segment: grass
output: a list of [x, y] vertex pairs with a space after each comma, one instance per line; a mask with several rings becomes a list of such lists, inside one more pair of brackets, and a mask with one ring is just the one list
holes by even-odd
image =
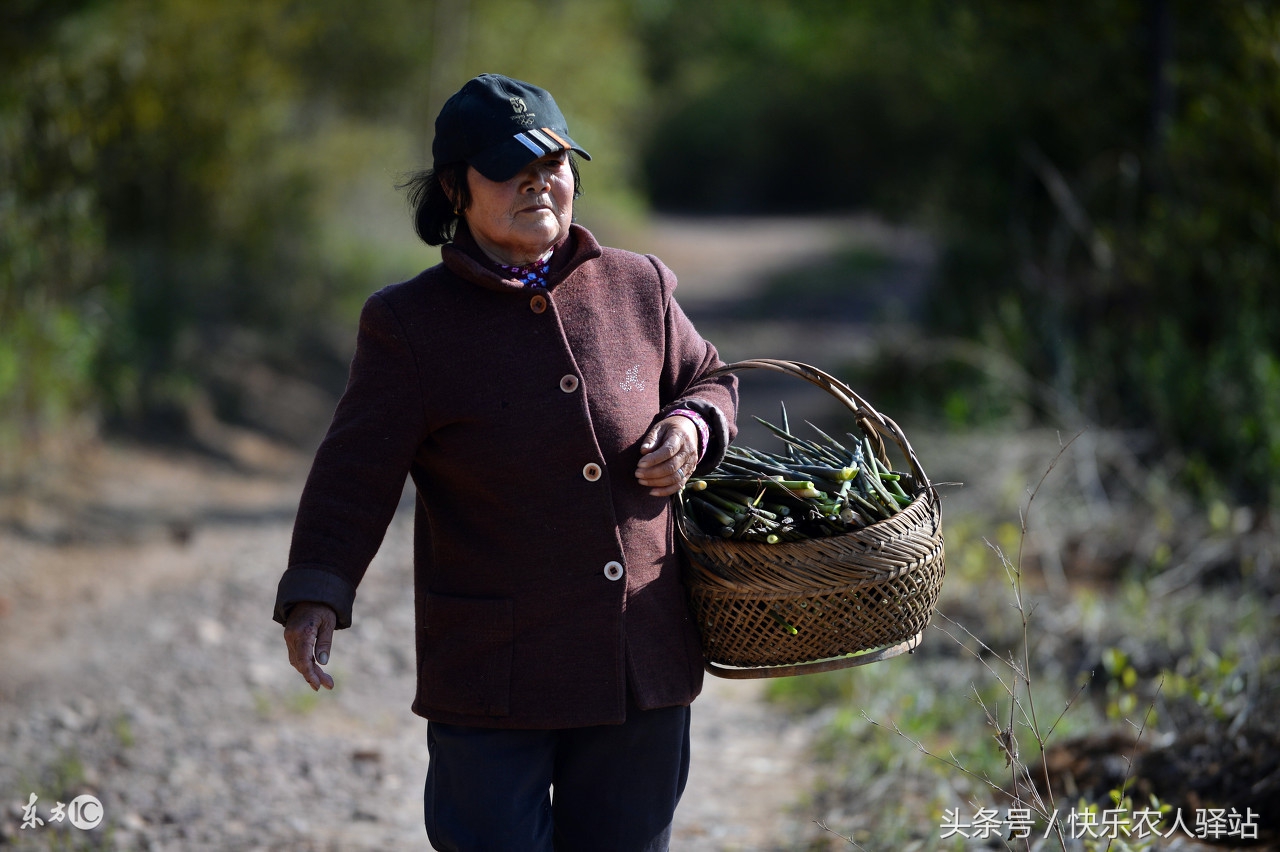
[[[1002, 815], [1018, 805], [1036, 815], [1034, 839], [1049, 834], [1049, 849], [1146, 849], [1150, 840], [1096, 840], [1091, 845], [1049, 826], [1049, 814], [1148, 808], [1151, 781], [1137, 778], [1139, 749], [1168, 741], [1187, 730], [1231, 731], [1277, 704], [1276, 675], [1280, 665], [1271, 597], [1248, 589], [1249, 577], [1197, 583], [1166, 592], [1149, 580], [1166, 566], [1128, 563], [1106, 578], [1088, 577], [1051, 590], [1022, 569], [1032, 507], [1041, 486], [1035, 486], [1014, 522], [977, 514], [946, 519], [948, 580], [926, 641], [914, 655], [845, 671], [772, 681], [767, 693], [771, 701], [796, 714], [818, 714], [824, 722], [814, 742], [814, 759], [823, 768], [807, 809], [812, 821], [805, 849], [938, 850], [987, 847], [943, 831], [946, 820], [992, 808]], [[1125, 771], [1112, 788], [1074, 799], [1045, 761], [1061, 745], [1069, 755], [1075, 745], [1113, 736], [1114, 758]], [[1037, 848], [1028, 841], [1000, 840], [994, 848]], [[1042, 523], [1066, 522], [1054, 504]]]
[[[26, 815], [21, 810], [3, 816], [8, 824], [0, 828], [0, 847], [43, 852], [91, 852], [118, 848], [115, 838], [115, 830], [108, 820], [90, 832], [73, 827], [65, 809], [63, 819], [55, 821], [51, 814], [56, 803], [63, 803], [64, 808], [83, 792], [97, 792], [89, 781], [84, 758], [79, 749], [73, 745], [61, 749], [36, 775], [20, 775], [13, 797], [15, 801], [22, 799], [25, 808], [29, 794], [36, 795], [34, 816], [43, 822], [20, 828]], [[114, 731], [119, 738], [119, 728]]]

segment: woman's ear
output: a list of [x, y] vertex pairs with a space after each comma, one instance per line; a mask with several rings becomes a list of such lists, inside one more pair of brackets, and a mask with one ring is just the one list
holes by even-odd
[[463, 211], [459, 202], [460, 196], [456, 182], [456, 172], [447, 172], [439, 175], [441, 188], [448, 199], [453, 209], [454, 214], [460, 216]]

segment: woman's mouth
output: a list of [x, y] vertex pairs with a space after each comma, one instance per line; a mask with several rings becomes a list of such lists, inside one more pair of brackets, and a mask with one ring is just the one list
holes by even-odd
[[536, 212], [545, 210], [549, 211], [552, 210], [552, 206], [549, 201], [543, 202], [534, 202], [520, 209], [518, 212]]

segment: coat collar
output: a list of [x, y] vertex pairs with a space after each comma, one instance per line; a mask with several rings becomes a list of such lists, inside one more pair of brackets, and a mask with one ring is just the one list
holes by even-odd
[[[521, 291], [528, 289], [522, 283], [508, 276], [484, 255], [463, 221], [459, 222], [452, 242], [441, 248], [441, 260], [449, 270], [463, 279], [488, 289], [503, 291]], [[548, 276], [548, 289], [553, 288], [584, 263], [601, 256], [602, 249], [592, 234], [587, 229], [572, 223], [568, 234], [552, 256]]]

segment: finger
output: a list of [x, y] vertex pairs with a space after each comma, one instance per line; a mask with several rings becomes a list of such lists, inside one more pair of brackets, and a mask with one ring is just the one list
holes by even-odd
[[305, 668], [302, 673], [304, 678], [314, 691], [318, 691], [322, 686], [329, 689], [333, 688], [333, 680], [330, 675], [312, 661]]
[[315, 664], [312, 668], [320, 684], [326, 688], [332, 690], [334, 686], [333, 678], [319, 666], [328, 664], [331, 651], [335, 625], [331, 616], [327, 615], [322, 617], [317, 631], [317, 638], [315, 644]]
[[650, 477], [671, 474], [675, 474], [678, 470], [685, 474], [690, 474], [696, 465], [697, 461], [696, 453], [689, 448], [678, 446], [670, 446], [664, 445], [647, 456], [641, 458], [637, 464], [637, 474], [643, 473]]
[[667, 429], [660, 435], [658, 444], [651, 450], [640, 458], [637, 467], [642, 468], [656, 467], [669, 462], [672, 470], [679, 466], [682, 460], [677, 457], [690, 454], [693, 450], [687, 444], [685, 435], [679, 429]]
[[673, 416], [663, 420], [653, 426], [641, 445], [642, 453], [647, 454], [659, 452], [665, 447], [674, 447], [678, 449], [691, 446], [696, 446], [697, 437], [689, 420], [681, 416]]
[[322, 617], [318, 626], [314, 648], [315, 652], [315, 659], [321, 666], [329, 663], [329, 656], [331, 651], [335, 625], [330, 617]]
[[637, 471], [637, 476], [641, 485], [648, 487], [650, 496], [661, 497], [668, 497], [681, 491], [686, 483], [692, 471], [693, 461], [689, 461], [686, 466], [679, 466], [673, 471], [668, 468], [653, 468], [646, 471]]
[[315, 627], [313, 623], [304, 621], [296, 624], [291, 622], [284, 630], [284, 637], [287, 647], [290, 664], [297, 670], [305, 676], [308, 671], [314, 646], [315, 632]]
[[327, 674], [315, 664], [314, 658], [306, 657], [302, 658], [295, 661], [291, 655], [291, 660], [294, 664], [294, 668], [300, 673], [313, 690], [318, 690]]
[[637, 464], [637, 470], [648, 470], [652, 469], [673, 470], [680, 465], [678, 459], [679, 449], [664, 445], [649, 454], [641, 457]]
[[684, 485], [683, 481], [675, 480], [671, 480], [667, 484], [654, 486], [649, 488], [649, 495], [656, 497], [668, 497], [680, 492]]
[[291, 665], [299, 672], [313, 689], [318, 691], [321, 686], [333, 689], [333, 679], [316, 664], [317, 638], [323, 630], [327, 635], [327, 641], [331, 646], [333, 626], [329, 624], [331, 618], [312, 611], [303, 611], [295, 618], [291, 618], [284, 632]]
[[674, 484], [666, 487], [656, 488], [649, 489], [649, 495], [656, 497], [668, 497], [674, 495], [682, 490], [682, 485], [678, 484]]
[[686, 456], [677, 456], [657, 465], [644, 467], [637, 467], [635, 474], [641, 484], [649, 486], [663, 486], [676, 483], [682, 484], [692, 472], [693, 464]]
[[642, 456], [651, 452], [658, 446], [660, 440], [660, 436], [664, 430], [662, 422], [652, 425], [640, 443], [640, 449]]
[[641, 458], [642, 462], [647, 461], [652, 454], [656, 451], [667, 446], [667, 430], [662, 422], [652, 427], [640, 444]]
[[[317, 666], [309, 651], [301, 650], [301, 646], [290, 645], [290, 661], [294, 667], [304, 678], [313, 690], [318, 690], [324, 679], [327, 675]], [[309, 647], [309, 643], [301, 643]]]

